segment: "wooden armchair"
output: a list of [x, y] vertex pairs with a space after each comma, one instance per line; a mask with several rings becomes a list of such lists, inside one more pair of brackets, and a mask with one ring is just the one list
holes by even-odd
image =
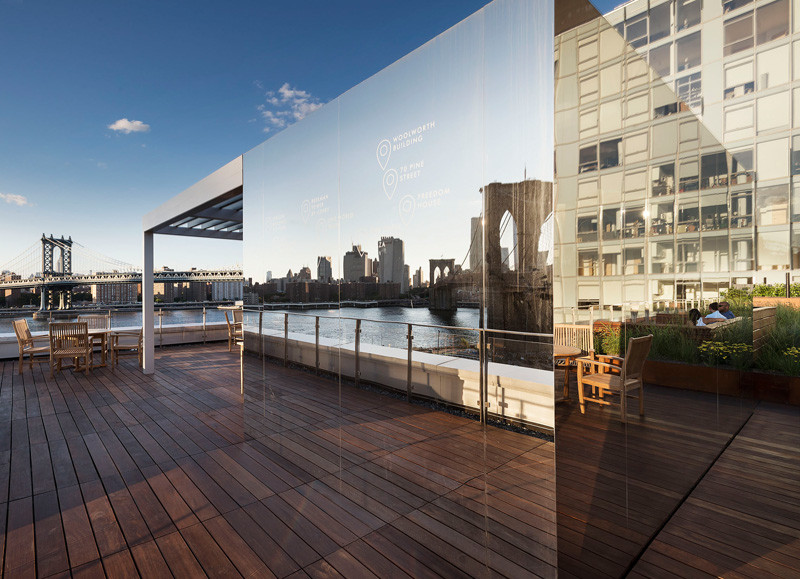
[[[560, 345], [578, 348], [583, 353], [580, 355], [594, 359], [594, 336], [592, 324], [554, 324], [554, 345]], [[570, 360], [561, 358], [555, 360], [556, 367], [564, 367], [566, 373], [577, 370], [578, 361], [575, 359]], [[568, 383], [568, 377], [565, 377], [565, 383]]]
[[[40, 355], [49, 354], [50, 350], [49, 343], [49, 338], [46, 336], [38, 336], [34, 337], [31, 333], [26, 319], [13, 320], [13, 325], [18, 343], [19, 351], [19, 374], [23, 374], [23, 361], [26, 354], [29, 356], [29, 364], [32, 371], [34, 361], [39, 362], [45, 362], [49, 360], [43, 356], [36, 360], [35, 355]], [[42, 345], [36, 345], [38, 341]]]
[[111, 362], [112, 366], [119, 363], [119, 356], [121, 352], [135, 352], [138, 357], [139, 367], [142, 367], [143, 361], [142, 357], [143, 349], [143, 329], [137, 331], [133, 330], [129, 331], [116, 331], [111, 333], [109, 349], [111, 354]]
[[233, 346], [236, 345], [242, 344], [244, 339], [243, 328], [243, 309], [235, 309], [233, 310], [225, 310], [225, 316], [228, 329], [228, 340], [229, 352], [232, 351]]
[[76, 370], [80, 370], [77, 363], [80, 358], [84, 359], [84, 369], [87, 374], [92, 364], [92, 355], [93, 343], [88, 334], [88, 322], [77, 322], [51, 323], [49, 328], [50, 350], [50, 363], [51, 377], [53, 376], [55, 367], [60, 371], [62, 359], [66, 358], [73, 359], [73, 363]]
[[[82, 322], [86, 322], [89, 331], [96, 330], [106, 331], [110, 329], [110, 315], [101, 315], [93, 314], [91, 315], [79, 315], [77, 321]], [[107, 339], [107, 334], [104, 332], [99, 332], [89, 336], [92, 342], [92, 349], [99, 346], [101, 349], [101, 365], [105, 365], [106, 361]]]
[[[639, 405], [639, 414], [644, 416], [643, 385], [642, 375], [645, 361], [649, 353], [652, 344], [653, 336], [649, 335], [638, 338], [630, 338], [625, 358], [613, 356], [597, 356], [597, 361], [590, 358], [581, 358], [577, 367], [578, 375], [578, 387], [579, 401], [581, 413], [585, 413], [585, 402], [592, 402], [604, 405], [612, 404], [606, 397], [611, 394], [618, 394], [620, 398], [620, 415], [622, 423], [627, 421], [627, 399], [634, 391], [638, 390]], [[584, 386], [591, 386], [591, 394], [586, 395]], [[590, 368], [590, 373], [586, 373], [584, 365]]]

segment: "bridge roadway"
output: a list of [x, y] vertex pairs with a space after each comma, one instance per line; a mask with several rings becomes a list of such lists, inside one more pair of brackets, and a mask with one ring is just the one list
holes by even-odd
[[[55, 286], [59, 287], [101, 284], [128, 283], [142, 283], [142, 272], [126, 272], [124, 273], [101, 273], [88, 275], [84, 274], [50, 275], [41, 277], [4, 281], [0, 280], [0, 289], [11, 289]], [[160, 271], [154, 272], [154, 283], [193, 282], [210, 282], [243, 281], [243, 270], [211, 271], [201, 271], [184, 272], [172, 271]]]

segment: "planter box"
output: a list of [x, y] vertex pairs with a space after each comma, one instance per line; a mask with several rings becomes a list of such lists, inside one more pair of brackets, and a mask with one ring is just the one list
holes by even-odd
[[736, 397], [742, 397], [769, 402], [800, 406], [800, 377], [778, 375], [761, 372], [747, 372], [733, 369], [681, 363], [647, 360], [644, 369], [644, 381], [649, 384]]
[[791, 307], [795, 309], [800, 309], [800, 297], [785, 298], [775, 297], [753, 297], [753, 307], [771, 307], [781, 305]]

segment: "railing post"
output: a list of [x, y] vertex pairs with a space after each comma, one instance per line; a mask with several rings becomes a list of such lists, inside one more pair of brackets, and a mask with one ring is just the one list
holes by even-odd
[[409, 322], [408, 326], [407, 341], [408, 356], [407, 379], [407, 399], [410, 401], [412, 389], [412, 355], [413, 333], [413, 326]]
[[315, 365], [316, 373], [319, 374], [320, 363], [319, 358], [319, 347], [320, 325], [320, 320], [319, 316], [315, 316]]
[[159, 309], [159, 348], [163, 348], [163, 309]]
[[480, 420], [481, 424], [485, 424], [485, 390], [486, 386], [484, 370], [486, 363], [486, 338], [484, 329], [480, 327], [479, 332], [479, 406]]
[[289, 314], [285, 312], [284, 317], [284, 367], [288, 367], [288, 336], [289, 318]]
[[205, 346], [206, 342], [206, 307], [204, 304], [203, 309], [202, 317], [203, 323], [203, 343]]
[[355, 383], [358, 387], [360, 376], [360, 361], [359, 357], [360, 349], [361, 319], [356, 319], [355, 340]]
[[262, 360], [264, 359], [264, 351], [263, 328], [263, 310], [259, 310], [259, 329], [258, 333], [259, 339], [259, 353]]

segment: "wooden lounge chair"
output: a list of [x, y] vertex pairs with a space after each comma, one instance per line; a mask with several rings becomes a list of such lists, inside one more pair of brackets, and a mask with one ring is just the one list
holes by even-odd
[[[35, 359], [36, 355], [50, 354], [49, 338], [46, 336], [38, 336], [34, 337], [31, 333], [26, 319], [13, 320], [14, 329], [18, 343], [19, 351], [19, 374], [23, 374], [23, 363], [24, 355], [28, 354], [30, 367], [32, 371], [34, 361], [39, 362], [47, 362], [48, 358], [42, 357]], [[37, 341], [42, 345], [36, 345]]]
[[142, 367], [143, 359], [142, 360], [143, 329], [137, 331], [133, 330], [128, 331], [122, 330], [112, 332], [110, 336], [110, 343], [109, 347], [111, 355], [111, 362], [112, 366], [119, 363], [119, 356], [121, 352], [135, 352], [138, 357], [139, 367]]
[[[577, 369], [578, 373], [578, 387], [579, 401], [581, 413], [585, 413], [585, 402], [592, 402], [607, 406], [613, 403], [606, 398], [609, 394], [618, 394], [620, 398], [620, 417], [622, 422], [626, 422], [627, 414], [627, 398], [638, 389], [639, 407], [639, 414], [644, 416], [643, 385], [642, 375], [645, 361], [652, 345], [653, 335], [630, 339], [628, 345], [625, 358], [614, 356], [597, 355], [597, 361], [590, 358], [580, 358]], [[585, 394], [585, 386], [591, 386], [591, 394]], [[590, 369], [590, 373], [586, 373], [584, 365]]]
[[[65, 358], [72, 359], [76, 370], [84, 369], [87, 374], [92, 364], [92, 355], [93, 343], [88, 334], [88, 324], [84, 322], [51, 323], [49, 328], [50, 350], [50, 360], [51, 378], [56, 367], [61, 371], [61, 361]], [[78, 363], [79, 358], [84, 358], [84, 368], [79, 368]]]
[[234, 345], [242, 344], [244, 339], [243, 330], [243, 310], [239, 309], [233, 310], [225, 310], [225, 316], [228, 329], [228, 340], [229, 352], [231, 352]]

